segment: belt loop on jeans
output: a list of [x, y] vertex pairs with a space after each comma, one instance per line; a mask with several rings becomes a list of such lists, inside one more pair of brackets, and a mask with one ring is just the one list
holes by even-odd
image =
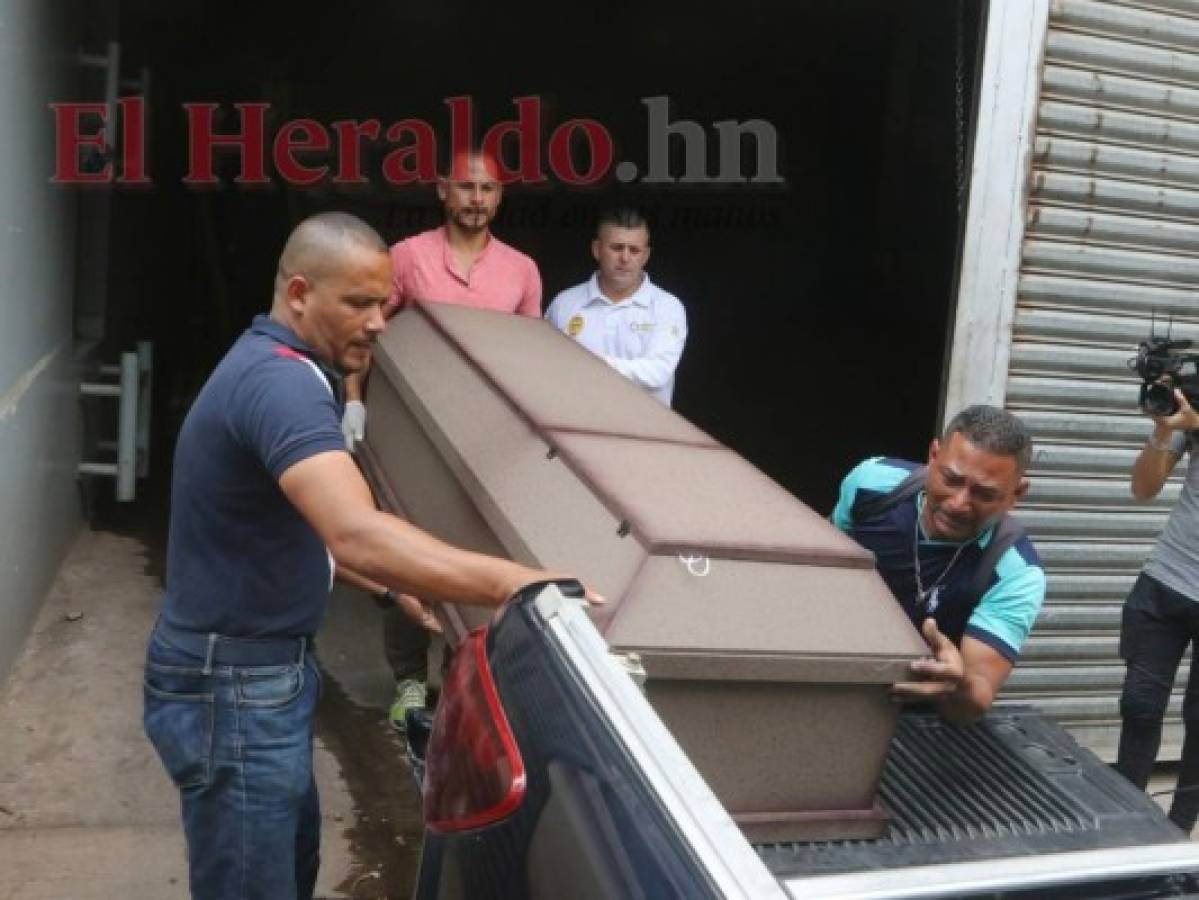
[[299, 652], [298, 665], [303, 666], [305, 662], [307, 648], [308, 646], [308, 638], [305, 636], [300, 636], [299, 641]]
[[207, 647], [203, 671], [203, 675], [211, 675], [213, 666], [214, 653], [218, 636], [215, 632], [207, 634]]

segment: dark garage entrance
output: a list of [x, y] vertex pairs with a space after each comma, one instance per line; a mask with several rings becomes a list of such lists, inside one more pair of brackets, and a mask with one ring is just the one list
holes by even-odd
[[[699, 123], [707, 135], [709, 175], [717, 174], [715, 122], [763, 120], [775, 130], [780, 184], [650, 184], [609, 179], [585, 188], [558, 183], [509, 189], [497, 234], [539, 260], [548, 299], [590, 273], [588, 220], [598, 206], [616, 200], [646, 207], [657, 223], [652, 276], [687, 304], [692, 333], [678, 378], [675, 407], [824, 513], [831, 507], [839, 478], [855, 460], [873, 453], [921, 456], [935, 427], [963, 206], [959, 180], [966, 159], [982, 3], [947, 0], [830, 0], [792, 4], [752, 0], [719, 18], [680, 3], [545, 8], [435, 4], [166, 4], [138, 0], [121, 4], [117, 32], [127, 64], [151, 69], [149, 171], [155, 186], [115, 197], [107, 332], [114, 345], [149, 336], [159, 347], [158, 446], [164, 453], [194, 391], [235, 335], [268, 303], [275, 257], [292, 223], [311, 211], [344, 207], [367, 217], [392, 241], [437, 222], [430, 186], [390, 187], [379, 175], [386, 144], [362, 155], [368, 186], [232, 186], [237, 154], [218, 155], [225, 186], [201, 190], [181, 183], [188, 166], [184, 103], [222, 103], [221, 130], [235, 130], [234, 103], [269, 103], [268, 134], [289, 120], [426, 120], [443, 136], [449, 125], [448, 97], [470, 96], [479, 129], [516, 116], [515, 97], [540, 97], [546, 131], [571, 118], [593, 119], [611, 132], [617, 156], [646, 168], [648, 135], [646, 98], [669, 97], [671, 119]], [[683, 138], [671, 138], [671, 172], [685, 171]], [[743, 174], [753, 177], [757, 145], [743, 138]], [[330, 162], [330, 153], [300, 159]]]
[[[669, 98], [670, 120], [696, 122], [706, 136], [708, 175], [718, 174], [716, 122], [761, 120], [774, 128], [780, 184], [649, 184], [608, 178], [593, 186], [511, 187], [496, 233], [538, 260], [549, 297], [589, 275], [589, 218], [613, 200], [643, 206], [656, 221], [652, 277], [686, 302], [692, 331], [678, 379], [675, 407], [823, 513], [831, 508], [840, 476], [861, 457], [875, 453], [921, 456], [936, 423], [964, 198], [958, 181], [966, 163], [982, 3], [977, 0], [830, 0], [792, 4], [751, 0], [718, 21], [680, 3], [534, 9], [444, 4], [172, 4], [127, 0], [88, 43], [120, 40], [127, 69], [150, 69], [148, 188], [113, 191], [107, 297], [107, 358], [142, 337], [156, 342], [155, 479], [138, 514], [151, 541], [165, 537], [161, 520], [173, 437], [196, 390], [253, 314], [266, 310], [277, 254], [292, 224], [314, 211], [337, 208], [358, 212], [393, 241], [438, 222], [431, 186], [390, 187], [379, 176], [385, 146], [363, 154], [363, 170], [374, 184], [236, 187], [237, 154], [219, 156], [220, 188], [188, 187], [187, 103], [220, 103], [222, 132], [236, 129], [235, 103], [269, 103], [268, 134], [291, 120], [427, 120], [444, 140], [450, 97], [471, 97], [479, 130], [516, 115], [515, 97], [540, 97], [546, 132], [572, 118], [593, 119], [613, 135], [616, 162], [631, 161], [646, 171], [650, 136], [645, 98]], [[348, 771], [363, 773], [372, 825], [355, 836], [358, 848], [382, 874], [373, 896], [407, 896], [417, 827], [387, 819], [402, 806], [389, 748], [360, 739], [371, 731], [366, 719], [337, 724], [326, 711], [322, 729]], [[682, 138], [670, 139], [669, 172], [682, 176], [688, 164]], [[743, 174], [755, 177], [756, 144], [744, 139]], [[339, 733], [355, 733], [354, 747], [337, 745]], [[54, 99], [97, 100], [94, 83], [79, 97]], [[331, 162], [328, 154], [310, 154], [304, 163]], [[81, 255], [93, 236], [81, 229]]]

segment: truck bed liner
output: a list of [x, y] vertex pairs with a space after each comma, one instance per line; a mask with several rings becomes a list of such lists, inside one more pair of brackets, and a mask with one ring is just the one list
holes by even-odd
[[974, 861], [1042, 853], [1185, 842], [1188, 838], [1168, 821], [1157, 805], [1042, 715], [1031, 708], [1013, 707], [994, 711], [976, 725], [959, 727], [943, 722], [934, 712], [904, 712], [882, 775], [880, 798], [892, 819], [885, 836], [871, 840], [756, 845], [757, 852], [772, 873], [781, 878], [908, 866]]

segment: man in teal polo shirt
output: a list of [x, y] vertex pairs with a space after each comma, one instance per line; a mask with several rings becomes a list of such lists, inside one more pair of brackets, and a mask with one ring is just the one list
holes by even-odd
[[1042, 605], [1046, 579], [1035, 547], [1008, 513], [1029, 487], [1025, 472], [1031, 459], [1032, 441], [1021, 421], [1004, 410], [982, 405], [968, 407], [951, 420], [941, 438], [932, 440], [926, 467], [904, 460], [876, 457], [859, 464], [843, 481], [832, 522], [876, 555], [878, 570], [913, 622], [929, 643], [934, 658], [913, 663], [914, 681], [895, 686], [897, 693], [905, 698], [935, 701], [946, 718], [969, 722], [986, 711], [1009, 676]]

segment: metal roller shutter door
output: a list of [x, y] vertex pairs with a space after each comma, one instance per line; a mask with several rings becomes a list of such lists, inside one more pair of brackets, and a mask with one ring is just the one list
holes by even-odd
[[[1150, 426], [1136, 410], [1137, 378], [1126, 366], [1137, 342], [1149, 333], [1151, 315], [1173, 318], [1173, 335], [1199, 340], [1199, 24], [1199, 0], [1158, 0], [1148, 3], [1055, 0], [1051, 5], [1027, 212], [1026, 228], [1005, 403], [1029, 422], [1038, 442], [1029, 497], [1020, 509], [1045, 560], [1050, 583], [1046, 605], [1003, 698], [1035, 703], [1067, 725], [1084, 743], [1111, 759], [1119, 729], [1118, 697], [1124, 671], [1117, 650], [1121, 603], [1180, 489], [1176, 476], [1153, 504], [1138, 504], [1129, 496], [1128, 472]], [[1184, 660], [1163, 743], [1163, 756], [1177, 756], [1181, 735], [1178, 713], [1180, 690], [1190, 668]]]

